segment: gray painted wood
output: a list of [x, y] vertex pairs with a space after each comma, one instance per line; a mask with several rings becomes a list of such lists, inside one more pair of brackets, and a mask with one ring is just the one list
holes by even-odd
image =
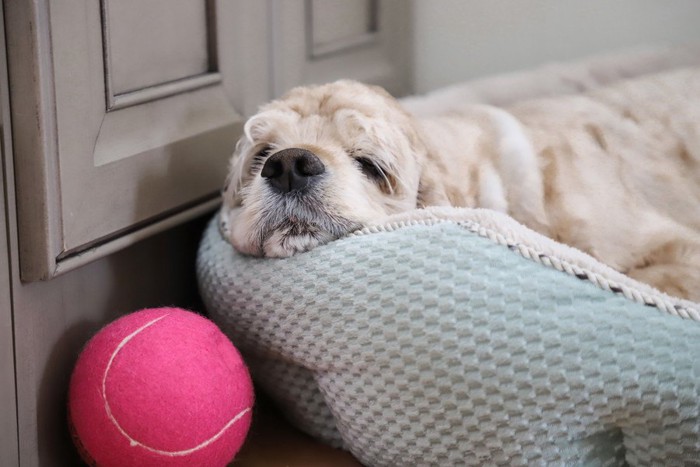
[[[410, 92], [412, 76], [410, 62], [411, 2], [402, 2], [378, 0], [375, 7], [373, 2], [345, 2], [337, 0], [326, 2], [317, 2], [310, 0], [271, 0], [271, 13], [273, 52], [272, 60], [274, 72], [273, 94], [278, 97], [291, 87], [305, 84], [322, 83], [342, 78], [349, 78], [385, 87], [392, 94], [399, 96]], [[331, 26], [347, 20], [343, 28]], [[363, 23], [367, 25], [363, 34]], [[321, 30], [314, 31], [314, 25]]]
[[[173, 305], [199, 310], [194, 269], [195, 254], [203, 223], [202, 219], [187, 221], [180, 219], [169, 225], [167, 231], [130, 245], [122, 245], [120, 250], [46, 282], [22, 282], [17, 258], [23, 254], [16, 207], [22, 201], [16, 194], [15, 175], [18, 159], [17, 154], [10, 150], [5, 159], [6, 184], [9, 209], [0, 216], [0, 413], [0, 466], [48, 466], [81, 465], [70, 438], [67, 422], [66, 398], [71, 371], [81, 349], [92, 335], [102, 326], [121, 315], [145, 307]], [[14, 331], [16, 369], [12, 361], [11, 335]], [[22, 126], [36, 124], [20, 116], [16, 121]], [[39, 193], [43, 191], [45, 181], [34, 179]], [[8, 242], [4, 234], [6, 223], [9, 231]], [[14, 324], [10, 319], [10, 308], [14, 311]], [[14, 132], [22, 137], [32, 132]], [[108, 212], [111, 207], [107, 204], [102, 207]], [[1, 107], [7, 112], [6, 100]], [[7, 306], [12, 295], [12, 305]], [[16, 259], [10, 265], [9, 258]]]
[[[0, 176], [0, 465], [10, 467], [19, 465], [18, 449], [16, 405], [14, 356], [12, 317], [12, 313], [9, 254], [7, 241], [8, 237], [5, 213], [4, 181]], [[5, 107], [1, 98], [0, 105]], [[0, 132], [2, 129], [2, 122], [0, 122]], [[3, 86], [2, 91], [7, 89]]]
[[[194, 265], [201, 230], [210, 213], [204, 219], [194, 220], [173, 228], [49, 281], [35, 282], [21, 282], [18, 262], [13, 262], [9, 267], [14, 317], [16, 398], [16, 424], [13, 431], [0, 438], [0, 456], [11, 458], [19, 451], [20, 465], [24, 467], [76, 465], [80, 463], [69, 434], [66, 405], [68, 385], [73, 366], [82, 347], [99, 328], [123, 314], [146, 307], [174, 305], [196, 310], [202, 309], [198, 301]], [[20, 254], [16, 212], [10, 208], [7, 215], [10, 257], [15, 259]], [[12, 176], [6, 179], [9, 207], [17, 203]], [[7, 173], [13, 173], [15, 157], [11, 153], [6, 162]], [[0, 396], [0, 404], [12, 402]], [[0, 428], [5, 423], [13, 424], [1, 419]]]
[[69, 379], [74, 364], [81, 349], [90, 337], [103, 325], [125, 313], [152, 306], [175, 305], [188, 308], [201, 309], [196, 300], [196, 283], [194, 275], [195, 252], [202, 222], [189, 222], [49, 281], [20, 284], [17, 269], [13, 270], [17, 373], [19, 428], [19, 443], [22, 466], [78, 465], [68, 430], [66, 404]]
[[[221, 1], [201, 2], [199, 13], [190, 17], [192, 2], [168, 4], [168, 18], [190, 24], [189, 37], [200, 36], [206, 46], [197, 45], [195, 52], [183, 51], [181, 64], [167, 65], [173, 54], [165, 52], [151, 67], [166, 70], [163, 75], [151, 75], [147, 69], [132, 82], [116, 80], [120, 90], [168, 79], [188, 73], [213, 72], [193, 77], [185, 87], [161, 82], [167, 92], [152, 92], [163, 86], [149, 87], [141, 97], [108, 112], [109, 93], [105, 86], [104, 50], [108, 50], [116, 69], [134, 70], [144, 57], [140, 55], [155, 56], [149, 48], [124, 44], [123, 33], [138, 16], [117, 8], [112, 17], [113, 2], [104, 1], [110, 31], [117, 31], [114, 50], [103, 47], [100, 2], [61, 2], [49, 8], [47, 0], [28, 2], [7, 2], [10, 80], [15, 142], [20, 237], [22, 244], [21, 268], [23, 280], [46, 279], [107, 254], [173, 224], [161, 221], [176, 214], [181, 222], [196, 215], [216, 198], [225, 178], [227, 163], [243, 122], [221, 83], [221, 74], [209, 68], [213, 62], [206, 55], [212, 51], [222, 54], [241, 45], [220, 43], [214, 47], [207, 43], [210, 31], [202, 26], [226, 21], [217, 13], [211, 21], [204, 21], [204, 5], [215, 5], [218, 12]], [[154, 8], [163, 8], [163, 2], [150, 1], [139, 8], [152, 17]], [[154, 23], [151, 35], [160, 36], [169, 23]]]
[[119, 252], [46, 282], [19, 283], [17, 270], [13, 270], [13, 278], [17, 281], [14, 287], [14, 301], [16, 337], [19, 432], [19, 443], [22, 466], [79, 465], [68, 431], [66, 404], [68, 384], [72, 368], [82, 347], [100, 327], [121, 315], [144, 307], [170, 305], [197, 308], [194, 261], [201, 223], [190, 222], [145, 240]]
[[23, 245], [22, 268], [27, 271], [29, 277], [48, 277], [55, 263], [56, 252], [60, 250], [60, 224], [57, 179], [53, 174], [57, 173], [56, 140], [56, 126], [51, 104], [54, 100], [52, 80], [50, 76], [51, 62], [47, 7], [45, 2], [13, 2], [3, 1], [6, 28], [5, 32], [8, 64], [16, 63], [8, 72], [12, 88], [10, 103], [13, 109], [11, 116], [13, 131], [12, 139], [14, 152], [24, 155], [21, 163], [22, 169], [14, 174], [19, 185], [28, 187], [16, 202], [16, 210], [26, 213], [18, 219]]
[[269, 23], [269, 2], [258, 0], [228, 0], [217, 4], [217, 14], [222, 18], [227, 18], [226, 25], [216, 29], [217, 44], [230, 44], [227, 52], [218, 54], [218, 67], [222, 76], [222, 82], [228, 96], [236, 109], [245, 116], [249, 116], [256, 112], [258, 106], [271, 98], [271, 67], [269, 55], [271, 33]]
[[9, 258], [9, 252], [7, 246], [7, 230], [4, 207], [4, 182], [0, 176], [0, 201], [2, 201], [2, 209], [0, 209], [0, 466], [15, 466], [19, 464], [18, 451], [14, 358], [11, 293]]
[[17, 428], [17, 407], [15, 377], [14, 344], [14, 334], [12, 316], [9, 239], [7, 216], [8, 209], [10, 205], [6, 202], [4, 174], [4, 162], [10, 143], [7, 137], [10, 133], [9, 128], [9, 108], [7, 100], [8, 90], [4, 36], [4, 19], [0, 8], [0, 466], [14, 467], [19, 465], [18, 435]]
[[111, 91], [115, 94], [119, 94], [206, 73], [209, 69], [207, 21], [207, 6], [205, 1], [177, 0], [102, 0], [104, 36], [106, 43], [107, 60], [106, 64], [112, 87]]
[[[99, 328], [122, 314], [146, 307], [173, 305], [201, 311], [197, 296], [194, 266], [197, 246], [204, 219], [188, 222], [50, 281], [27, 283], [21, 281], [17, 261], [8, 264], [8, 258], [17, 258], [20, 253], [16, 211], [9, 209], [0, 219], [0, 233], [7, 224], [9, 236], [0, 243], [0, 293], [0, 385], [0, 411], [7, 409], [8, 417], [0, 417], [0, 466], [45, 466], [81, 465], [70, 438], [67, 422], [66, 397], [72, 368], [82, 347]], [[8, 327], [10, 307], [5, 306], [12, 295], [16, 369], [5, 359], [12, 355], [10, 340], [2, 339], [13, 330]], [[6, 179], [8, 207], [16, 204], [14, 180], [11, 175]], [[8, 151], [5, 160], [5, 173], [12, 174], [15, 166], [12, 152]], [[18, 389], [15, 404], [14, 380]]]

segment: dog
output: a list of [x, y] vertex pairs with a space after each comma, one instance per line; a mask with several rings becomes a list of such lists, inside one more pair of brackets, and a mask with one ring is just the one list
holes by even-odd
[[241, 253], [263, 257], [287, 257], [331, 241], [392, 214], [429, 206], [480, 207], [501, 211], [539, 233], [582, 250], [615, 269], [672, 295], [700, 302], [700, 68], [688, 68], [624, 81], [586, 93], [527, 100], [503, 108], [475, 104], [423, 119], [410, 113], [382, 88], [345, 80], [323, 85], [296, 88], [264, 106], [245, 123], [243, 135], [236, 146], [223, 196], [222, 221], [227, 223], [231, 243]]

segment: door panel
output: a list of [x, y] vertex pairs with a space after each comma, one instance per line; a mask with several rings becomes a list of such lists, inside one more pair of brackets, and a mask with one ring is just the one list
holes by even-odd
[[273, 94], [279, 96], [291, 87], [303, 84], [321, 83], [343, 78], [354, 79], [383, 86], [394, 95], [403, 95], [409, 91], [411, 78], [409, 53], [410, 35], [410, 3], [382, 0], [345, 1], [341, 0], [272, 0], [273, 58], [274, 79]]
[[321, 57], [325, 53], [330, 53], [349, 47], [370, 44], [375, 41], [378, 30], [378, 0], [364, 0], [349, 2], [341, 0], [312, 0], [307, 5], [307, 33], [311, 57]]
[[209, 69], [207, 10], [207, 2], [187, 0], [102, 0], [103, 32], [106, 59], [105, 64], [108, 79], [111, 83], [111, 93], [117, 95], [168, 82], [208, 73]]
[[[9, 37], [13, 116], [21, 122], [14, 135], [17, 158], [20, 239], [23, 243], [21, 265], [23, 280], [46, 279], [85, 263], [173, 224], [164, 221], [177, 215], [180, 222], [214, 206], [225, 177], [228, 161], [243, 121], [222, 83], [218, 54], [234, 55], [235, 43], [218, 43], [217, 23], [236, 28], [237, 13], [245, 11], [247, 2], [240, 1], [222, 9], [222, 1], [193, 0], [105, 0], [94, 2], [71, 0], [50, 4], [46, 0], [34, 2], [11, 2], [7, 3]], [[35, 109], [35, 116], [19, 115], [25, 109]], [[246, 18], [264, 23], [264, 18]], [[234, 16], [223, 17], [221, 11]]]
[[[103, 49], [113, 61], [107, 70], [113, 69], [115, 88], [135, 91], [134, 86], [162, 84], [158, 80], [182, 78], [188, 73], [206, 72], [206, 2], [179, 1], [167, 6], [156, 0], [130, 5], [115, 7], [119, 1], [105, 3], [109, 33], [124, 31], [111, 38], [109, 47], [98, 47], [102, 39], [100, 8], [96, 2], [66, 2], [52, 9], [51, 21], [57, 118], [63, 246], [62, 257], [66, 257], [102, 239], [161, 213], [206, 197], [214, 197], [222, 184], [226, 162], [232, 151], [240, 117], [229, 102], [218, 79], [201, 88], [110, 111], [105, 108], [104, 63]], [[200, 38], [192, 49], [180, 54], [159, 40], [165, 22], [171, 26], [181, 24], [191, 38]], [[132, 25], [136, 26], [134, 35], [128, 40], [114, 40], [128, 32]], [[157, 17], [159, 12], [163, 15], [159, 21], [151, 22], [151, 30], [140, 19]], [[79, 29], [72, 19], [85, 16], [89, 17]], [[104, 206], [113, 206], [106, 216]], [[147, 62], [154, 63], [148, 67], [141, 66]]]

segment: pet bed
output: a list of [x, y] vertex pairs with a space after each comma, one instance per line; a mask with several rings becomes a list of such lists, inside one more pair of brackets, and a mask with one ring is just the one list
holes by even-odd
[[216, 216], [203, 236], [198, 258], [198, 281], [208, 312], [244, 353], [256, 382], [272, 396], [296, 426], [325, 442], [348, 449], [366, 465], [562, 464], [611, 465], [693, 464], [700, 458], [700, 306], [668, 296], [620, 274], [582, 253], [531, 231], [504, 215], [485, 210], [431, 208], [402, 214], [311, 251], [284, 259], [260, 259], [239, 255], [224, 239]]

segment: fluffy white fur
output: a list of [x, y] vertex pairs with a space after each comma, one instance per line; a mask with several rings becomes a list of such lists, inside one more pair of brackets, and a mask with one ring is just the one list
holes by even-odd
[[[294, 89], [282, 99], [270, 102], [248, 121], [233, 158], [230, 177], [225, 193], [222, 218], [229, 223], [232, 243], [242, 253], [280, 258], [311, 249], [388, 215], [433, 205], [491, 208], [505, 213], [540, 233], [580, 249], [624, 273], [678, 296], [700, 301], [700, 73], [700, 69], [687, 69], [631, 80], [585, 94], [535, 99], [503, 108], [481, 105], [466, 105], [445, 114], [421, 118], [412, 115], [382, 89], [348, 81]], [[320, 158], [326, 170], [308, 190], [284, 194], [274, 191], [260, 172], [268, 156], [288, 147], [306, 149]]]

